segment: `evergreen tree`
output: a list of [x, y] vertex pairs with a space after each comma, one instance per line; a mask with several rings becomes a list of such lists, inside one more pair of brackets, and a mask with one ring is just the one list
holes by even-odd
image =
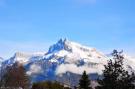
[[9, 67], [7, 70], [7, 71], [3, 77], [3, 81], [2, 81], [4, 85], [2, 86], [6, 87], [10, 87], [10, 89], [13, 89], [11, 88], [15, 89], [16, 88], [29, 89], [29, 79], [27, 75], [26, 76], [25, 68], [21, 65], [17, 63], [13, 64], [15, 65]]
[[92, 89], [90, 85], [90, 81], [88, 75], [87, 76], [86, 71], [84, 71], [82, 76], [79, 82], [79, 89]]
[[105, 70], [103, 72], [103, 78], [102, 80], [98, 80], [99, 86], [98, 85], [97, 89], [135, 89], [134, 83], [135, 81], [135, 76], [133, 72], [131, 73], [133, 74], [129, 74], [128, 71], [124, 70], [123, 65], [123, 60], [124, 58], [121, 53], [123, 52], [119, 52], [116, 50], [114, 50], [112, 54], [113, 58], [113, 60], [109, 60], [107, 65], [105, 65]]

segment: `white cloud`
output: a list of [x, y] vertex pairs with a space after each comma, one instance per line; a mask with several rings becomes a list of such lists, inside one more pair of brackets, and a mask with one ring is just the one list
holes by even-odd
[[[77, 74], [82, 74], [84, 71], [85, 70], [88, 74], [93, 73], [103, 74], [102, 73], [103, 68], [104, 70], [104, 66], [98, 65], [100, 66], [94, 67], [93, 68], [87, 65], [81, 66], [78, 67], [77, 65], [73, 64], [61, 64], [56, 70], [56, 75], [60, 75], [66, 73], [67, 72], [71, 72]], [[97, 67], [98, 67], [98, 68], [97, 69]]]
[[27, 71], [28, 76], [29, 75], [42, 73], [43, 72], [41, 66], [34, 64], [32, 66], [31, 64], [29, 71]]

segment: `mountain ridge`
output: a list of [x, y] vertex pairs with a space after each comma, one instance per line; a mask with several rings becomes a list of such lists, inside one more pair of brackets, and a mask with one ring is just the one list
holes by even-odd
[[[104, 68], [104, 66], [111, 57], [106, 56], [105, 54], [92, 47], [90, 47], [84, 46], [78, 43], [70, 41], [66, 39], [61, 39], [53, 45], [51, 46], [47, 52], [29, 53], [25, 53], [19, 52], [15, 53], [15, 55], [9, 59], [3, 62], [2, 64], [6, 65], [10, 65], [16, 62], [19, 62], [23, 64], [26, 69], [27, 74], [32, 77], [32, 82], [47, 80], [55, 80], [64, 81], [64, 80], [69, 81], [65, 79], [68, 77], [69, 73], [70, 74], [75, 77], [72, 79], [76, 79], [75, 75], [81, 75], [84, 70], [90, 75], [92, 76], [92, 80], [93, 79], [97, 78], [97, 75], [101, 75]], [[130, 58], [130, 61], [128, 58], [130, 57], [126, 56], [125, 55], [124, 67], [129, 70], [134, 69], [135, 69], [135, 61], [132, 61], [134, 60]], [[63, 80], [59, 80], [59, 79], [63, 79]]]

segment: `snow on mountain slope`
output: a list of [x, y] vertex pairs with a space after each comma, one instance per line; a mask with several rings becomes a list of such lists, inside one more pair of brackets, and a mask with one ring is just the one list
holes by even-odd
[[20, 63], [25, 65], [26, 64], [35, 60], [36, 61], [40, 59], [42, 59], [42, 58], [45, 53], [44, 52], [40, 52], [39, 54], [39, 52], [35, 53], [28, 53], [20, 52], [16, 52], [13, 57], [12, 57], [4, 62], [6, 64], [12, 64], [16, 62]]
[[130, 71], [134, 71], [135, 73], [135, 58], [130, 56], [127, 56], [125, 53], [124, 55], [124, 65], [125, 69], [129, 71], [130, 73]]
[[[78, 75], [83, 74], [81, 73], [85, 70], [89, 74], [94, 74], [93, 76], [95, 77], [95, 74], [98, 74], [98, 75], [102, 74], [102, 70], [104, 69], [104, 66], [110, 58], [111, 57], [109, 57], [105, 55], [101, 52], [92, 47], [90, 47], [84, 46], [78, 43], [73, 42], [66, 39], [60, 39], [58, 42], [50, 47], [47, 53], [43, 52], [31, 53], [26, 53], [18, 52], [12, 57], [4, 62], [2, 63], [10, 65], [16, 62], [23, 63], [27, 71], [27, 74], [32, 77], [32, 81], [48, 80], [55, 79], [58, 77], [66, 76], [67, 78], [68, 74], [66, 73], [71, 73], [73, 76], [73, 74]], [[130, 70], [135, 69], [135, 63], [134, 59], [135, 59], [125, 55], [124, 63], [124, 67], [128, 70]], [[59, 79], [61, 79], [60, 77]]]
[[100, 62], [100, 63], [104, 61], [104, 60], [101, 59], [105, 59], [107, 58], [103, 53], [99, 52], [94, 48], [90, 48], [90, 47], [83, 46], [77, 43], [69, 41], [66, 39], [62, 40], [64, 39], [60, 39], [57, 43], [50, 47], [49, 51], [48, 52], [45, 56], [45, 58], [48, 58], [53, 55], [60, 57], [66, 57], [67, 59], [65, 61], [71, 62], [80, 60], [85, 59], [83, 60], [87, 62], [88, 61], [92, 62], [92, 61], [96, 63]]
[[102, 69], [103, 69], [103, 65], [106, 64], [108, 58], [102, 53], [98, 51], [94, 48], [84, 46], [74, 42], [69, 41], [66, 39], [60, 39], [58, 42], [50, 47], [48, 52], [44, 57], [44, 59], [49, 60], [51, 62], [57, 62], [59, 65], [57, 69], [56, 70], [56, 74], [62, 74], [68, 72], [70, 72], [78, 74], [83, 74], [81, 73], [85, 70], [89, 73], [101, 73]]

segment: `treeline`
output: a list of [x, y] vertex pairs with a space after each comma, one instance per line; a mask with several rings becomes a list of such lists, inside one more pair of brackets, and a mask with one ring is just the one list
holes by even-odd
[[[28, 76], [27, 77], [26, 72], [23, 66], [17, 63], [15, 63], [15, 64], [7, 68], [5, 73], [1, 79], [0, 84], [1, 89], [72, 89], [70, 88], [78, 89], [93, 89], [93, 86], [89, 77], [85, 70], [84, 71], [79, 81], [79, 82], [78, 86], [70, 87], [72, 86], [66, 86], [56, 81], [53, 82], [49, 81], [39, 82], [31, 84], [30, 85], [30, 80]], [[114, 50], [112, 54], [113, 58], [108, 61], [107, 65], [103, 66], [106, 68], [103, 71], [103, 76], [98, 78], [97, 81], [98, 84], [97, 85], [95, 88], [96, 89], [135, 89], [135, 75], [133, 71], [126, 71], [123, 65], [124, 58], [121, 52], [119, 52], [116, 50]]]
[[53, 82], [49, 81], [47, 81], [43, 82], [33, 83], [32, 88], [33, 89], [72, 89], [68, 87], [66, 87], [58, 82], [57, 81]]

